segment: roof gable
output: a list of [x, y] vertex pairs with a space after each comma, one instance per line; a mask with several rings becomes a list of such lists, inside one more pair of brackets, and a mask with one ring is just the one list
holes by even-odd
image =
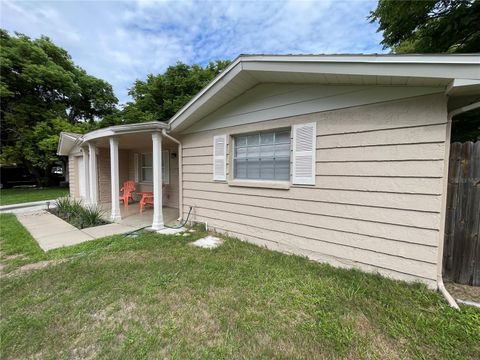
[[480, 55], [457, 54], [455, 55], [364, 55], [360, 56], [346, 55], [294, 55], [282, 56], [260, 55], [244, 55], [239, 57], [172, 117], [169, 123], [172, 131], [180, 132], [191, 126], [196, 122], [260, 83], [320, 84], [327, 85], [388, 85], [441, 87], [445, 89], [454, 79], [480, 79]]

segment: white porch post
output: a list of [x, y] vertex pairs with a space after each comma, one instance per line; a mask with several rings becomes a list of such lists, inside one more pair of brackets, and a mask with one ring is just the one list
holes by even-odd
[[84, 181], [85, 191], [85, 198], [84, 200], [86, 204], [90, 204], [90, 199], [89, 178], [89, 152], [87, 147], [83, 147], [82, 150], [83, 160], [83, 164], [82, 164], [84, 172], [84, 179], [79, 179], [79, 181]]
[[98, 203], [98, 197], [97, 174], [97, 160], [96, 147], [94, 143], [89, 143], [89, 180], [90, 190], [89, 192], [90, 204], [95, 205]]
[[154, 203], [154, 207], [152, 229], [155, 230], [161, 230], [164, 226], [163, 218], [162, 199], [162, 137], [160, 132], [156, 132], [152, 134], [153, 160], [153, 183]]
[[118, 139], [115, 137], [110, 137], [109, 141], [110, 143], [111, 177], [111, 220], [114, 222], [121, 220], [121, 214], [119, 206], [119, 164], [118, 143]]

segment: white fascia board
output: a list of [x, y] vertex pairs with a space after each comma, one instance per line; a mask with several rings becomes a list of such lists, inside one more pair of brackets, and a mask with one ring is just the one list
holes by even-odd
[[[172, 131], [178, 124], [174, 124], [180, 117], [184, 118], [187, 117], [210, 98], [220, 90], [233, 78], [242, 70], [241, 63], [242, 57], [237, 57], [226, 69], [219, 74], [205, 87], [196, 95], [185, 105], [170, 119], [168, 123], [171, 127]], [[211, 94], [206, 94], [207, 92], [211, 92]]]
[[139, 123], [122, 125], [118, 125], [97, 130], [88, 133], [83, 136], [83, 141], [89, 141], [101, 138], [108, 137], [116, 135], [125, 134], [147, 132], [161, 131], [164, 129], [168, 130], [170, 126], [166, 123], [160, 122], [147, 122], [143, 123]]
[[265, 62], [261, 61], [245, 61], [242, 65], [243, 69], [249, 71], [265, 71], [283, 73], [290, 72], [299, 73], [322, 74], [337, 74], [381, 76], [395, 76], [425, 78], [452, 79], [459, 78], [480, 79], [480, 64], [464, 63], [460, 64], [430, 63], [385, 63], [343, 62], [307, 62], [299, 61], [293, 63], [289, 61], [282, 62], [280, 61]]
[[57, 147], [57, 155], [68, 156], [72, 149], [78, 144], [82, 141], [82, 135], [78, 134], [63, 132], [61, 132], [60, 135], [59, 139], [59, 143]]
[[394, 55], [388, 54], [371, 54], [369, 55], [241, 55], [240, 58], [243, 62], [253, 61], [272, 62], [313, 62], [317, 63], [322, 62], [349, 63], [375, 63], [422, 64], [480, 64], [480, 54], [431, 54], [427, 55], [423, 54]]
[[454, 96], [458, 94], [465, 94], [476, 93], [480, 94], [480, 79], [454, 79], [448, 86], [445, 92], [447, 95]]

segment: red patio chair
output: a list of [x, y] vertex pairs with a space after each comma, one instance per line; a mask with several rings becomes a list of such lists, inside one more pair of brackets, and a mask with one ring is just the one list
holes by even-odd
[[135, 182], [131, 180], [124, 182], [123, 186], [120, 190], [122, 193], [121, 197], [120, 195], [120, 200], [123, 201], [124, 207], [128, 208], [129, 203], [129, 199], [132, 199], [133, 202], [133, 195], [132, 195], [136, 188], [135, 187]]

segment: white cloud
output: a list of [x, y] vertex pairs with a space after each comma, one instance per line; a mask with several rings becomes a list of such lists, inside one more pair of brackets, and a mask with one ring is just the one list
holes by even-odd
[[33, 37], [46, 35], [71, 54], [75, 62], [92, 74], [111, 82], [121, 101], [127, 101], [127, 90], [137, 78], [143, 79], [149, 73], [159, 73], [178, 60], [188, 63], [199, 63], [204, 64], [217, 59], [232, 59], [242, 53], [362, 53], [381, 52], [380, 34], [376, 33], [376, 25], [368, 23], [366, 19], [370, 10], [376, 6], [376, 1], [306, 1], [294, 0], [278, 2], [270, 1], [249, 2], [243, 1], [220, 2], [216, 1], [154, 1], [142, 0], [134, 2], [107, 1], [89, 2], [18, 2], [6, 1], [0, 2], [0, 17], [1, 27], [11, 31], [18, 31]]

